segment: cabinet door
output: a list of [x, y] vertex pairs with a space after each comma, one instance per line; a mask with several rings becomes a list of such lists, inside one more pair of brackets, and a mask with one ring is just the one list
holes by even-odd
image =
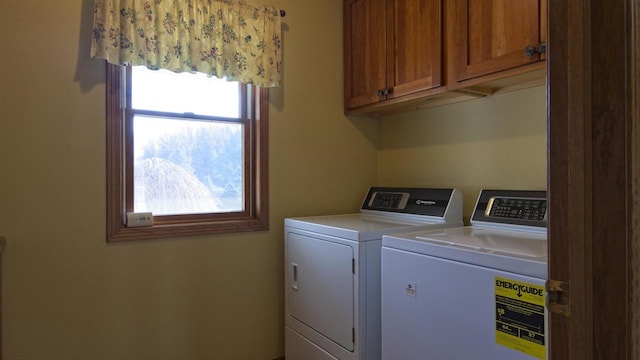
[[391, 89], [389, 97], [397, 97], [443, 85], [442, 80], [442, 20], [443, 16], [441, 0], [389, 0], [388, 12], [392, 18], [388, 37], [390, 41], [388, 59], [387, 87]]
[[344, 74], [345, 78], [344, 101], [346, 109], [352, 109], [381, 101], [377, 91], [386, 87], [386, 29], [385, 6], [386, 0], [344, 0]]
[[538, 50], [539, 44], [546, 42], [546, 0], [453, 0], [448, 19], [451, 32], [450, 45], [453, 51], [449, 60], [454, 63], [455, 81], [461, 81], [506, 70], [541, 61], [545, 57], [537, 52], [529, 56], [525, 54], [526, 47], [533, 47]]

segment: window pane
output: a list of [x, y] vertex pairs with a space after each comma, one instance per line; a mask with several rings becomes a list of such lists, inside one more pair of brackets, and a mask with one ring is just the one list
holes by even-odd
[[212, 213], [242, 211], [244, 202], [243, 155], [243, 125], [239, 123], [216, 122], [142, 116], [134, 116], [134, 212], [151, 212], [155, 215], [167, 215]]
[[239, 87], [237, 82], [230, 82], [200, 73], [195, 74], [183, 73], [179, 74], [164, 70], [150, 70], [143, 66], [133, 66], [132, 71], [132, 105], [133, 109], [167, 112], [184, 113], [235, 118], [239, 118]]

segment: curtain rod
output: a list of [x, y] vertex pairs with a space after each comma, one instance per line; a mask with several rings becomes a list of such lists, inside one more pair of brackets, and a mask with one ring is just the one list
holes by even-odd
[[278, 11], [280, 12], [280, 15], [281, 17], [285, 17], [286, 16], [286, 12], [287, 11], [283, 10]]

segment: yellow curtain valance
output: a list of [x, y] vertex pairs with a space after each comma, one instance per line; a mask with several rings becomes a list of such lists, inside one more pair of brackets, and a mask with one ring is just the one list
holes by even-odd
[[105, 59], [110, 63], [122, 65], [143, 65], [151, 69], [164, 69], [176, 72], [198, 72], [221, 78], [265, 87], [280, 86], [282, 71], [281, 46], [281, 24], [280, 11], [274, 7], [253, 5], [241, 0], [95, 0], [92, 50], [91, 57]]

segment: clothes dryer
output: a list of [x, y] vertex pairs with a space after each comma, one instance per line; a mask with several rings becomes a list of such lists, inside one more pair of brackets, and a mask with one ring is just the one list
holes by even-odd
[[479, 359], [506, 360], [545, 359], [547, 355], [547, 312], [545, 308], [545, 282], [547, 278], [547, 201], [545, 191], [520, 191], [482, 190], [479, 196], [471, 220], [471, 226], [387, 235], [382, 238], [382, 360], [411, 360], [438, 359], [475, 360]]
[[285, 219], [285, 353], [287, 360], [380, 360], [380, 256], [382, 236], [390, 233], [462, 225], [462, 193], [455, 189], [392, 188], [372, 187], [368, 192], [361, 207], [360, 213]]

